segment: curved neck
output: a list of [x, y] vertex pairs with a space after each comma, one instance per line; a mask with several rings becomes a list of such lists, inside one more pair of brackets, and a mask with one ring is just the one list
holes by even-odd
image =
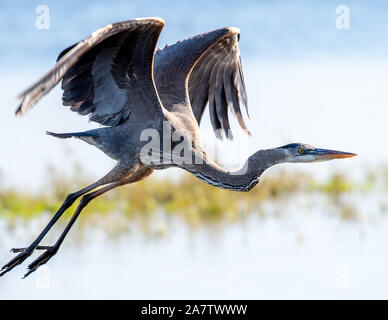
[[277, 149], [268, 149], [266, 150], [261, 150], [250, 156], [243, 167], [237, 171], [231, 172], [221, 167], [204, 154], [203, 157], [203, 163], [186, 165], [181, 167], [198, 178], [211, 185], [221, 188], [237, 191], [248, 191], [254, 187], [259, 181], [260, 175], [268, 168], [276, 164], [284, 162], [284, 153]]

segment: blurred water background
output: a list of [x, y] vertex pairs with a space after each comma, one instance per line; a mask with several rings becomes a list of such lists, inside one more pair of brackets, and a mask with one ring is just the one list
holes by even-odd
[[[61, 106], [61, 93], [58, 87], [22, 119], [13, 116], [17, 103], [14, 97], [51, 67], [60, 51], [107, 23], [143, 16], [161, 16], [166, 22], [158, 46], [223, 26], [233, 25], [241, 29], [240, 47], [247, 87], [251, 119], [248, 124], [253, 137], [237, 139], [233, 142], [216, 142], [207, 119], [201, 127], [217, 159], [227, 167], [235, 166], [234, 155], [247, 155], [261, 148], [269, 148], [300, 141], [320, 147], [356, 152], [359, 156], [348, 160], [312, 165], [282, 165], [266, 171], [260, 185], [247, 195], [214, 189], [175, 170], [155, 173], [151, 178], [137, 185], [125, 187], [91, 204], [70, 233], [59, 253], [47, 266], [25, 280], [20, 280], [26, 265], [20, 266], [0, 280], [0, 298], [348, 298], [387, 298], [387, 225], [388, 151], [386, 147], [388, 108], [388, 41], [387, 3], [383, 1], [214, 1], [210, 2], [140, 1], [33, 1], [0, 1], [0, 87], [2, 98], [0, 137], [0, 261], [5, 263], [11, 256], [8, 249], [28, 245], [44, 226], [68, 193], [99, 178], [113, 167], [113, 161], [97, 150], [79, 141], [61, 141], [45, 135], [43, 131], [66, 132], [86, 130], [97, 126]], [[37, 7], [47, 5], [50, 15], [49, 29], [36, 29]], [[348, 5], [350, 16], [349, 29], [337, 29], [338, 5]], [[64, 218], [44, 242], [53, 243], [66, 222]]]

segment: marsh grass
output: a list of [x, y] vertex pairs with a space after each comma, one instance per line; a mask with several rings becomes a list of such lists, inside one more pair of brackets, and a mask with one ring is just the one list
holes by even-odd
[[[119, 188], [92, 201], [81, 216], [79, 224], [83, 226], [94, 224], [104, 224], [109, 233], [128, 232], [132, 223], [136, 224], [146, 233], [151, 233], [156, 229], [151, 226], [156, 223], [167, 224], [169, 217], [181, 220], [189, 226], [195, 229], [203, 226], [218, 225], [241, 222], [252, 214], [264, 217], [266, 213], [264, 203], [276, 203], [284, 206], [297, 195], [304, 197], [310, 195], [319, 195], [327, 199], [328, 204], [339, 218], [345, 221], [356, 221], [359, 214], [357, 207], [352, 203], [346, 200], [346, 195], [356, 192], [364, 194], [380, 190], [386, 191], [388, 187], [388, 168], [383, 166], [378, 168], [378, 172], [371, 170], [365, 170], [365, 176], [361, 182], [356, 183], [344, 174], [334, 172], [325, 181], [319, 181], [307, 174], [296, 171], [292, 172], [280, 171], [276, 173], [266, 174], [262, 177], [259, 186], [246, 193], [233, 192], [216, 188], [208, 185], [187, 174], [183, 174], [181, 178], [176, 181], [151, 177], [145, 180], [135, 184]], [[11, 226], [15, 219], [27, 221], [44, 213], [53, 213], [58, 209], [68, 193], [72, 192], [88, 184], [93, 179], [84, 175], [81, 167], [74, 165], [74, 176], [65, 176], [51, 167], [48, 168], [48, 179], [42, 187], [43, 192], [29, 193], [3, 187], [0, 190], [0, 218], [6, 219]], [[387, 211], [387, 203], [380, 203], [381, 212]], [[157, 212], [163, 212], [165, 221], [161, 223]], [[67, 218], [74, 212], [76, 203], [66, 214]], [[166, 227], [160, 227], [157, 231], [164, 235]], [[278, 213], [282, 216], [284, 210], [279, 209]]]

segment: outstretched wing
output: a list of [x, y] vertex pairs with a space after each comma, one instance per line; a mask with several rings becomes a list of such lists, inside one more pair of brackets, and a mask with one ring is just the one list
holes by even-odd
[[239, 29], [229, 27], [202, 34], [156, 51], [154, 72], [157, 89], [164, 107], [174, 110], [174, 106], [184, 104], [189, 105], [188, 100], [199, 124], [207, 104], [209, 105], [210, 120], [217, 137], [221, 137], [221, 128], [228, 138], [232, 138], [230, 128], [228, 113], [228, 108], [235, 114], [241, 127], [249, 133], [243, 119], [241, 105], [245, 106], [247, 112], [247, 98], [238, 44], [239, 38]]
[[121, 123], [130, 117], [134, 117], [138, 120], [155, 119], [162, 114], [160, 102], [154, 86], [152, 71], [154, 52], [159, 35], [164, 25], [164, 20], [157, 18], [141, 18], [108, 25], [91, 34], [88, 38], [63, 51], [58, 57], [56, 65], [36, 83], [19, 95], [19, 98], [23, 100], [15, 113], [22, 114], [28, 110], [46, 94], [62, 79], [63, 105], [71, 106], [71, 110], [83, 115], [90, 114], [90, 120], [105, 125], [113, 126]]

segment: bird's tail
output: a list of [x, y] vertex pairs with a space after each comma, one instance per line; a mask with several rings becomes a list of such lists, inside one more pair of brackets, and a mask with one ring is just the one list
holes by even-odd
[[64, 133], [55, 133], [47, 131], [46, 130], [46, 134], [53, 136], [57, 138], [65, 139], [74, 137], [78, 138], [85, 137], [94, 137], [98, 136], [98, 133], [94, 131], [96, 130], [93, 130], [84, 132]]

